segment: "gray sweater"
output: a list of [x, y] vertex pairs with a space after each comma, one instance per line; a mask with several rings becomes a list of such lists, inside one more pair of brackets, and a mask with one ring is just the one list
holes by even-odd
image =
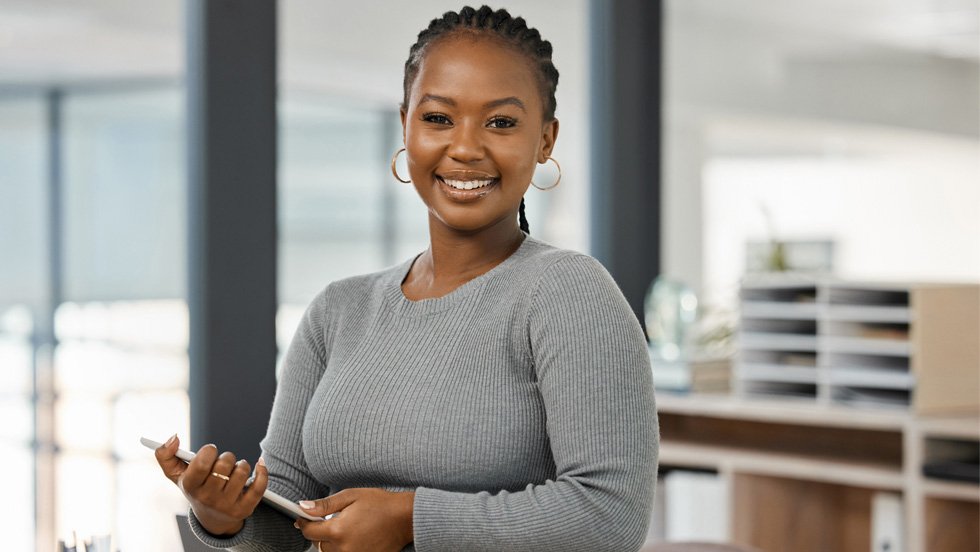
[[[317, 499], [350, 487], [374, 487], [394, 491], [414, 490], [414, 551], [568, 551], [637, 550], [643, 542], [652, 506], [658, 455], [658, 429], [648, 350], [639, 324], [612, 278], [593, 257], [555, 248], [528, 236], [518, 250], [501, 264], [445, 296], [413, 302], [405, 298], [400, 286], [411, 266], [411, 261], [381, 272], [334, 282], [317, 296], [307, 310], [285, 357], [267, 435], [261, 444], [270, 475], [269, 488], [292, 500]], [[302, 551], [311, 546], [288, 518], [261, 504], [236, 536], [225, 540], [209, 535], [191, 515], [194, 532], [209, 546], [246, 551]]]

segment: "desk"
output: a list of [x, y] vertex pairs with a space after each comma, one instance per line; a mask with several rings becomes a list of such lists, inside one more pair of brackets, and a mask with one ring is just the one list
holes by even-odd
[[660, 466], [717, 470], [730, 493], [728, 530], [731, 540], [774, 552], [785, 550], [804, 552], [870, 550], [872, 525], [872, 501], [881, 490], [900, 494], [905, 506], [905, 550], [912, 552], [957, 552], [980, 549], [980, 487], [976, 484], [935, 480], [922, 477], [922, 467], [933, 439], [958, 439], [980, 441], [980, 418], [976, 415], [953, 417], [919, 417], [904, 411], [877, 411], [786, 400], [749, 399], [729, 396], [674, 395], [658, 392], [662, 439]]

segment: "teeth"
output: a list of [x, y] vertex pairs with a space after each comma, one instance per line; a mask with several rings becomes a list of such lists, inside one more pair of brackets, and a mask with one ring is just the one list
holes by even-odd
[[461, 181], [444, 179], [444, 182], [455, 189], [468, 190], [484, 187], [494, 182], [494, 180], [483, 180]]

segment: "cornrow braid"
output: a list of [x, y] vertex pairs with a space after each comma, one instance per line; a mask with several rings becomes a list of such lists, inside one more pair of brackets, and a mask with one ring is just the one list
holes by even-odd
[[519, 225], [521, 230], [526, 234], [530, 234], [529, 227], [525, 212], [525, 205], [524, 198], [522, 197], [519, 209]]
[[[523, 17], [514, 17], [505, 9], [496, 10], [484, 5], [477, 10], [467, 5], [458, 12], [446, 12], [441, 18], [433, 19], [427, 28], [419, 33], [415, 44], [411, 48], [404, 70], [402, 110], [407, 110], [410, 91], [428, 46], [440, 38], [455, 33], [467, 32], [489, 34], [513, 46], [526, 55], [537, 73], [539, 89], [541, 93], [545, 121], [553, 120], [557, 106], [555, 95], [559, 74], [552, 61], [553, 48], [550, 42], [543, 39], [538, 30], [528, 27]], [[519, 223], [522, 231], [530, 233], [525, 213], [523, 197], [519, 209]]]
[[404, 72], [402, 109], [407, 109], [410, 90], [428, 46], [441, 37], [457, 32], [485, 33], [495, 36], [516, 47], [529, 58], [537, 72], [544, 110], [544, 118], [547, 122], [553, 119], [557, 105], [555, 94], [559, 78], [559, 74], [552, 61], [553, 48], [550, 42], [542, 38], [538, 30], [528, 27], [526, 21], [521, 17], [514, 17], [505, 9], [495, 10], [485, 5], [477, 10], [467, 5], [458, 12], [446, 12], [441, 18], [433, 19], [427, 28], [418, 33], [417, 42], [411, 47]]

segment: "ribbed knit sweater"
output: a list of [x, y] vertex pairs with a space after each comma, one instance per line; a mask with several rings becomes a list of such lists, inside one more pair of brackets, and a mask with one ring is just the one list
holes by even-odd
[[[658, 429], [648, 350], [641, 328], [616, 284], [599, 263], [587, 255], [558, 249], [528, 236], [517, 251], [502, 263], [445, 296], [412, 302], [400, 290], [412, 260], [385, 271], [331, 283], [309, 306], [284, 359], [267, 435], [261, 444], [270, 475], [269, 488], [291, 500], [317, 499], [347, 488], [367, 487], [414, 492], [414, 542], [406, 551], [569, 551], [637, 550], [643, 542], [652, 506], [658, 455]], [[233, 538], [212, 537], [190, 516], [195, 533], [210, 546], [246, 551], [303, 551], [311, 547], [290, 519], [261, 504]]]

